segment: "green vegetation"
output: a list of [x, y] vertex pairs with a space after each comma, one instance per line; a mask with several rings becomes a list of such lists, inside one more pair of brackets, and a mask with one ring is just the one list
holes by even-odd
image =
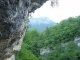
[[[76, 46], [78, 45], [73, 42], [75, 37], [80, 37], [80, 25], [79, 27], [80, 23], [80, 16], [79, 16], [75, 18], [71, 17], [67, 19], [62, 21], [58, 24], [57, 24], [54, 26], [47, 28], [46, 29], [44, 32], [40, 33], [35, 29], [30, 31], [27, 30], [25, 35], [24, 40], [23, 42], [21, 51], [16, 54], [16, 60], [80, 60], [80, 47]], [[52, 49], [52, 52], [45, 54], [41, 56], [40, 53], [40, 49], [45, 47], [46, 48], [48, 47], [51, 51]], [[61, 44], [63, 43], [63, 44], [67, 43], [64, 47], [64, 49]]]
[[46, 56], [48, 60], [80, 60], [80, 49], [78, 49], [79, 47], [75, 44], [73, 42], [69, 42], [65, 49], [61, 49], [61, 46], [56, 46], [56, 49], [55, 47], [54, 52], [47, 54]]

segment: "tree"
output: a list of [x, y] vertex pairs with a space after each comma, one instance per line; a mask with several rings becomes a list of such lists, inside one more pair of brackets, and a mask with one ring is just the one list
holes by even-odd
[[31, 51], [26, 49], [26, 45], [24, 44], [22, 44], [22, 48], [21, 49], [16, 55], [16, 60], [38, 60], [38, 59]]

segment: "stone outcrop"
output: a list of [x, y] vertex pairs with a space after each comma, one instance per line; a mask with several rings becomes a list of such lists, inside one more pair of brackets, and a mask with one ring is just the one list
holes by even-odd
[[23, 39], [23, 38], [25, 34], [26, 26], [27, 21], [28, 23], [28, 14], [34, 11], [38, 8], [42, 6], [42, 4], [46, 2], [46, 0], [0, 0], [0, 60], [15, 60], [15, 55], [14, 55], [18, 50], [19, 52]]
[[80, 48], [80, 37], [76, 37], [74, 40], [74, 44], [75, 42]]
[[50, 48], [41, 48], [40, 51], [40, 55], [44, 55], [52, 52]]

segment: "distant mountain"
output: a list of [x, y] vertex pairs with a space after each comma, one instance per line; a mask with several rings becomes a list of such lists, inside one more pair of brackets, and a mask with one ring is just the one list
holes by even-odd
[[56, 23], [49, 19], [50, 18], [44, 17], [40, 17], [38, 18], [31, 18], [29, 24], [28, 25], [30, 26], [29, 30], [37, 29], [39, 32], [43, 32], [47, 27], [54, 26]]

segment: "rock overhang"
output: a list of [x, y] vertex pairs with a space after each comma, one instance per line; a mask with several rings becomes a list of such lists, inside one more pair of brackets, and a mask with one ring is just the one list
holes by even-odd
[[40, 8], [43, 4], [44, 3], [48, 0], [0, 0], [0, 60], [4, 60], [5, 59], [6, 60], [10, 58], [11, 60], [10, 56], [11, 57], [13, 58], [15, 53], [20, 50], [21, 45], [23, 40], [23, 38], [25, 34], [26, 29], [26, 25], [28, 18], [28, 14], [34, 11], [38, 8]]

